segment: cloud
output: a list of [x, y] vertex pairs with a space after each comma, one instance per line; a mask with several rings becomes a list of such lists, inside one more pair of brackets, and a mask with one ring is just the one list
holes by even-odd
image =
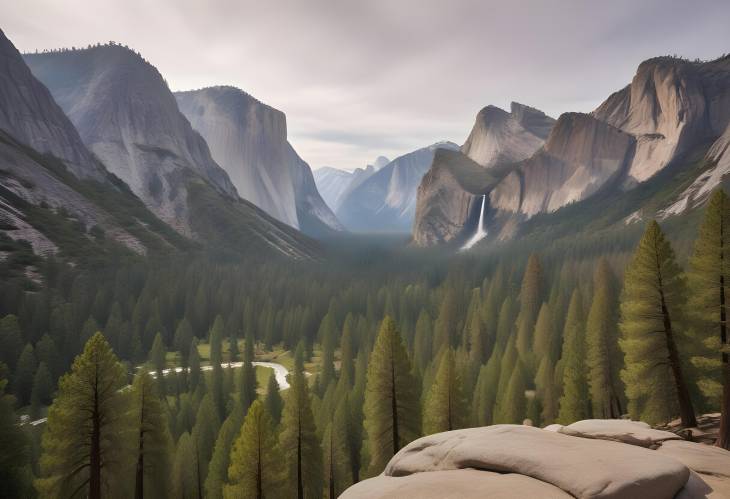
[[617, 0], [610, 2], [579, 0], [486, 1], [482, 0], [304, 0], [126, 0], [28, 0], [0, 4], [4, 31], [22, 51], [115, 40], [132, 46], [158, 67], [173, 89], [180, 90], [218, 84], [233, 84], [286, 113], [290, 139], [302, 157], [315, 168], [326, 165], [350, 169], [364, 165], [381, 153], [393, 157], [442, 139], [463, 142], [479, 109], [488, 103], [507, 108], [512, 100], [535, 106], [555, 116], [568, 110], [589, 111], [608, 95], [629, 82], [640, 60], [657, 55], [676, 54], [688, 57], [713, 58], [730, 49], [730, 32], [727, 28], [730, 6], [726, 1]]

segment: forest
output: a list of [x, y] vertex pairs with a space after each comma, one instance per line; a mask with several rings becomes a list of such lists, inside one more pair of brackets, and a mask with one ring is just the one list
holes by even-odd
[[[406, 247], [402, 240], [329, 242], [322, 262], [274, 260], [252, 263], [227, 256], [189, 252], [145, 257], [113, 251], [84, 265], [26, 256], [38, 272], [19, 273], [19, 255], [0, 262], [0, 497], [335, 498], [349, 485], [379, 473], [398, 450], [419, 436], [466, 427], [506, 423], [540, 425], [625, 416], [657, 425], [679, 418], [683, 427], [692, 427], [698, 414], [723, 411], [719, 446], [729, 449], [730, 371], [726, 311], [730, 223], [730, 199], [720, 190], [711, 197], [690, 237], [669, 232], [658, 222], [609, 234], [583, 234], [547, 245], [537, 239], [487, 247], [460, 254]], [[253, 363], [272, 360], [288, 368], [287, 387], [282, 390], [273, 370]]]

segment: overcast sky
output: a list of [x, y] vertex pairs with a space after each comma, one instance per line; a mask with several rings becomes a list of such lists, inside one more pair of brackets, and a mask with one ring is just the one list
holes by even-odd
[[512, 100], [537, 107], [554, 116], [566, 111], [590, 111], [612, 92], [628, 84], [640, 61], [653, 56], [671, 54], [708, 60], [730, 51], [730, 0], [661, 1], [657, 0], [531, 0], [527, 1], [447, 0], [7, 0], [0, 2], [0, 26], [21, 51], [74, 46], [112, 40], [132, 46], [159, 69], [174, 91], [221, 84], [235, 85], [286, 113], [290, 141], [313, 169], [329, 165], [349, 170], [366, 164], [382, 153], [391, 158], [442, 139], [463, 143], [479, 109], [488, 104], [507, 108]]

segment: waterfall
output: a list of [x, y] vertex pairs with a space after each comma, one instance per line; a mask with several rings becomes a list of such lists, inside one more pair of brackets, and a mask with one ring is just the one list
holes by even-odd
[[486, 195], [483, 195], [480, 215], [478, 225], [475, 234], [463, 245], [461, 249], [462, 251], [467, 250], [471, 248], [478, 242], [484, 238], [487, 234], [487, 232], [484, 228], [484, 217], [486, 206]]

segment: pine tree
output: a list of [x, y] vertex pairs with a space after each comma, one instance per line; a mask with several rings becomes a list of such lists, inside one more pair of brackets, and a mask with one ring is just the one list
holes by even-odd
[[158, 332], [155, 336], [148, 358], [149, 362], [155, 370], [160, 393], [161, 396], [165, 396], [167, 392], [166, 390], [164, 370], [166, 366], [166, 352], [162, 338], [162, 335]]
[[193, 339], [193, 334], [192, 327], [188, 319], [184, 317], [179, 323], [174, 334], [174, 345], [176, 350], [180, 353], [183, 367], [188, 367], [190, 349], [189, 347]]
[[201, 479], [200, 481], [200, 468], [194, 440], [188, 432], [184, 432], [179, 439], [176, 448], [171, 481], [173, 485], [173, 497], [185, 499], [203, 499]]
[[365, 399], [365, 426], [371, 457], [371, 469], [376, 473], [381, 472], [390, 458], [402, 447], [419, 436], [421, 427], [418, 392], [411, 370], [410, 361], [394, 322], [390, 317], [386, 316], [383, 321], [369, 361]]
[[145, 497], [164, 497], [169, 493], [170, 485], [168, 480], [170, 471], [172, 444], [168, 426], [167, 413], [162, 401], [159, 396], [159, 388], [155, 380], [146, 372], [142, 371], [135, 377], [131, 392], [132, 404], [131, 419], [134, 424], [136, 455], [135, 480], [135, 499], [141, 499]]
[[653, 221], [649, 224], [625, 273], [624, 280], [624, 289], [621, 301], [621, 321], [620, 326], [623, 336], [619, 343], [625, 355], [625, 367], [621, 373], [629, 401], [629, 412], [632, 418], [643, 420], [651, 424], [670, 420], [679, 413], [683, 427], [696, 427], [696, 420], [687, 382], [684, 375], [678, 347], [681, 308], [685, 302], [684, 293], [684, 283], [672, 249], [657, 223]]
[[197, 346], [197, 339], [193, 338], [189, 346], [188, 362], [189, 364], [189, 375], [188, 377], [189, 389], [192, 393], [196, 390], [200, 382], [202, 376], [201, 371], [200, 359]]
[[506, 423], [517, 424], [521, 424], [525, 418], [527, 413], [527, 401], [525, 396], [526, 386], [525, 368], [521, 360], [517, 358], [512, 372], [509, 378], [508, 384], [503, 396], [503, 400], [500, 401], [499, 410], [495, 417], [495, 424]]
[[541, 307], [536, 321], [533, 344], [532, 350], [538, 362], [548, 356], [553, 361], [557, 356], [555, 343], [557, 343], [554, 331], [552, 319], [552, 314], [548, 303], [543, 303]]
[[316, 434], [316, 430], [307, 383], [302, 373], [293, 373], [291, 381], [291, 387], [286, 391], [282, 422], [282, 432], [280, 436], [280, 446], [285, 457], [287, 468], [286, 476], [288, 479], [286, 497], [296, 497], [300, 499], [317, 497], [321, 495], [322, 473], [322, 454], [319, 440]]
[[430, 434], [458, 429], [464, 426], [466, 411], [466, 401], [463, 394], [461, 378], [457, 373], [453, 351], [449, 349], [442, 354], [438, 370], [425, 404], [423, 416], [423, 429], [425, 434]]
[[[42, 479], [38, 480], [38, 489], [42, 495], [48, 497], [84, 495], [92, 499], [102, 498], [102, 491], [115, 486], [123, 474], [120, 470], [124, 465], [132, 428], [126, 411], [128, 395], [118, 390], [125, 384], [124, 370], [101, 333], [96, 333], [86, 344], [82, 353], [75, 360], [70, 371], [60, 379], [58, 395], [49, 410], [46, 430], [43, 437], [43, 453], [41, 460]], [[87, 428], [81, 433], [78, 428]]]
[[52, 402], [53, 383], [51, 379], [51, 375], [45, 363], [41, 362], [36, 371], [33, 382], [33, 386], [31, 394], [31, 417], [34, 419], [38, 418], [41, 405], [48, 405]]
[[252, 363], [254, 360], [254, 342], [253, 335], [250, 333], [246, 335], [243, 358], [243, 364], [240, 370], [239, 389], [239, 400], [245, 414], [249, 407], [257, 399], [257, 382], [256, 378], [255, 367]]
[[280, 393], [280, 388], [276, 378], [276, 374], [272, 371], [268, 380], [266, 398], [265, 396], [264, 404], [273, 421], [274, 425], [278, 425], [280, 423], [283, 406], [283, 400]]
[[540, 419], [545, 426], [554, 423], [558, 415], [558, 395], [554, 379], [555, 371], [553, 363], [549, 355], [542, 358], [535, 378], [536, 396], [540, 403], [541, 408]]
[[351, 314], [348, 315], [344, 322], [342, 336], [340, 342], [340, 352], [341, 362], [340, 371], [341, 375], [346, 374], [350, 380], [354, 380], [355, 358], [355, 352], [352, 327], [354, 320]]
[[433, 336], [431, 318], [426, 310], [421, 310], [417, 320], [413, 347], [414, 365], [416, 372], [421, 373], [425, 370], [427, 364], [431, 357]]
[[486, 365], [482, 366], [479, 372], [474, 392], [472, 414], [472, 421], [475, 426], [487, 426], [492, 424], [494, 408], [496, 401], [499, 381], [502, 352], [501, 347], [496, 346]]
[[[0, 497], [10, 498], [35, 497], [30, 484], [30, 472], [28, 464], [30, 453], [28, 442], [22, 430], [18, 425], [13, 409], [13, 398], [4, 392], [8, 381], [0, 376]], [[6, 364], [0, 363], [0, 373], [6, 368]]]
[[249, 409], [244, 421], [240, 434], [235, 441], [231, 454], [228, 475], [230, 485], [225, 486], [224, 497], [229, 498], [249, 498], [253, 499], [276, 498], [281, 497], [281, 482], [284, 477], [282, 466], [283, 459], [275, 436], [273, 423], [261, 401], [254, 401]]
[[197, 459], [200, 466], [199, 471], [200, 485], [202, 489], [207, 477], [208, 466], [212, 456], [216, 438], [220, 428], [220, 420], [214, 403], [210, 394], [206, 394], [201, 401], [195, 420], [195, 424], [192, 435], [193, 442], [195, 446]]
[[716, 444], [720, 447], [730, 450], [730, 342], [728, 338], [727, 321], [728, 310], [727, 300], [730, 283], [730, 200], [722, 189], [718, 189], [711, 197], [706, 209], [704, 219], [699, 231], [690, 265], [689, 282], [691, 291], [688, 308], [692, 313], [692, 319], [696, 322], [700, 338], [706, 347], [704, 355], [699, 355], [692, 361], [701, 368], [704, 375], [699, 384], [705, 395], [720, 402], [721, 414], [719, 437]]
[[514, 303], [511, 297], [509, 295], [503, 302], [500, 309], [497, 326], [497, 334], [496, 338], [497, 344], [501, 345], [504, 348], [507, 344], [508, 340], [512, 335], [514, 323]]
[[24, 348], [17, 363], [13, 385], [15, 394], [21, 405], [27, 405], [30, 401], [33, 384], [34, 376], [37, 366], [37, 362], [35, 357], [34, 350], [31, 344], [27, 344]]
[[618, 343], [618, 306], [615, 296], [612, 272], [606, 260], [602, 258], [599, 262], [594, 275], [594, 294], [587, 320], [586, 331], [588, 380], [593, 408], [593, 416], [603, 418], [619, 418], [623, 412], [621, 400], [622, 388], [619, 376], [622, 362], [622, 358]]
[[245, 415], [240, 403], [236, 403], [230, 414], [223, 423], [217, 436], [207, 475], [204, 486], [206, 497], [222, 497], [225, 483], [226, 483], [230, 464], [231, 452], [234, 442], [240, 433], [240, 430], [244, 420]]
[[330, 422], [325, 429], [322, 441], [324, 472], [324, 496], [329, 499], [336, 499], [345, 488], [351, 484], [350, 449], [349, 450], [348, 430], [349, 408], [346, 396], [338, 405]]
[[520, 304], [520, 310], [517, 320], [517, 338], [516, 347], [521, 358], [525, 361], [530, 355], [530, 348], [533, 342], [533, 332], [540, 308], [542, 300], [542, 269], [537, 255], [533, 254], [529, 257], [524, 274], [519, 298]]
[[15, 315], [5, 315], [0, 322], [0, 361], [8, 366], [14, 370], [17, 361], [23, 349], [23, 344], [19, 321]]
[[585, 330], [584, 326], [580, 292], [577, 288], [572, 294], [564, 329], [563, 340], [563, 349], [561, 357], [563, 373], [563, 393], [560, 399], [558, 420], [563, 424], [568, 424], [588, 418], [590, 414], [590, 403], [587, 378]]
[[224, 322], [221, 315], [217, 315], [209, 332], [210, 360], [212, 366], [220, 365], [223, 361], [222, 350], [222, 345], [224, 330]]
[[226, 407], [228, 398], [224, 388], [224, 376], [222, 364], [223, 363], [222, 348], [222, 343], [224, 331], [224, 323], [221, 315], [217, 315], [211, 328], [209, 333], [210, 361], [212, 369], [210, 379], [210, 393], [212, 394], [217, 413], [221, 417], [225, 417], [226, 413]]

